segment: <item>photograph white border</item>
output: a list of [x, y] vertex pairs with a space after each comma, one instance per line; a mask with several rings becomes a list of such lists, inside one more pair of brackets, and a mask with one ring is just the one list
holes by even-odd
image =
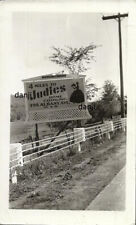
[[[136, 106], [136, 95], [135, 91], [136, 87], [135, 65], [136, 57], [136, 43], [135, 39], [136, 29], [136, 4], [130, 1], [125, 3], [115, 2], [108, 3], [106, 2], [91, 2], [63, 3], [31, 3], [9, 3], [5, 1], [0, 3], [0, 18], [4, 19], [0, 29], [0, 46], [1, 50], [0, 56], [1, 60], [0, 77], [0, 102], [1, 106], [0, 117], [1, 130], [0, 141], [1, 146], [0, 153], [0, 224], [38, 224], [63, 225], [67, 224], [72, 225], [72, 224], [85, 225], [127, 225], [135, 224], [135, 151], [136, 141], [135, 143], [136, 128], [135, 124]], [[109, 212], [111, 211], [87, 211], [53, 210], [18, 210], [8, 209], [9, 193], [9, 154], [10, 132], [10, 127], [9, 123], [10, 119], [10, 93], [8, 93], [8, 77], [6, 77], [6, 68], [8, 64], [8, 52], [5, 45], [8, 41], [8, 32], [10, 32], [11, 26], [10, 27], [12, 13], [15, 11], [24, 11], [61, 12], [100, 12], [104, 13], [127, 12], [129, 13], [128, 24], [128, 52], [127, 73], [128, 87], [127, 85], [128, 101], [127, 138], [127, 154], [126, 177], [126, 184], [127, 188], [126, 197], [126, 210], [121, 212], [117, 211]]]

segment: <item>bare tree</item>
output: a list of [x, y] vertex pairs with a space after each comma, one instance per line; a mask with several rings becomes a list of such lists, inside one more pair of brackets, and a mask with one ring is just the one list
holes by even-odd
[[89, 69], [88, 66], [88, 64], [92, 61], [90, 60], [94, 60], [93, 51], [99, 46], [97, 46], [93, 44], [89, 44], [88, 46], [83, 47], [83, 46], [79, 48], [73, 48], [68, 46], [63, 49], [61, 48], [53, 47], [53, 49], [54, 53], [49, 57], [51, 61], [56, 63], [57, 64], [61, 66], [69, 71], [69, 73], [78, 74], [86, 71]]
[[[82, 45], [81, 47], [77, 48], [70, 47], [68, 46], [64, 48], [54, 47], [52, 47], [53, 51], [53, 53], [49, 58], [50, 60], [58, 65], [59, 65], [69, 72], [69, 74], [78, 75], [88, 70], [90, 68], [88, 67], [92, 60], [95, 60], [93, 53], [94, 51], [98, 46], [97, 46], [93, 44], [90, 44], [84, 47]], [[86, 86], [86, 91], [87, 97], [89, 100], [93, 97], [95, 96], [95, 92], [99, 90], [98, 89], [95, 84], [93, 84], [87, 81]], [[53, 124], [58, 126], [56, 127], [60, 127], [59, 126], [58, 122], [57, 124]]]

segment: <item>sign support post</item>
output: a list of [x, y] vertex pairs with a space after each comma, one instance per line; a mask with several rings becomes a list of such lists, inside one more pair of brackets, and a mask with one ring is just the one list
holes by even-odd
[[37, 153], [39, 149], [38, 150], [39, 144], [39, 136], [38, 129], [38, 124], [36, 122], [35, 127], [35, 138], [36, 140], [37, 141], [38, 141], [37, 143], [36, 141], [36, 143], [37, 149]]

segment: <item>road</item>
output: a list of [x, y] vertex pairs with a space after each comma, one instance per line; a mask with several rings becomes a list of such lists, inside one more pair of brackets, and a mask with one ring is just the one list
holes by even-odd
[[118, 210], [116, 211], [124, 210], [125, 208], [125, 166], [113, 179], [97, 196], [90, 204], [86, 209], [87, 210], [105, 210], [110, 211], [110, 210], [114, 211]]

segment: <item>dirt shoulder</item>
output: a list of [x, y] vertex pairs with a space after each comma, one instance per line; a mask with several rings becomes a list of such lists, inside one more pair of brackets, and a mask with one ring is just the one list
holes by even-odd
[[[69, 156], [63, 153], [59, 156], [55, 155], [46, 161], [40, 161], [40, 162], [25, 168], [25, 170], [28, 170], [28, 177], [23, 178], [16, 186], [11, 184], [10, 189], [10, 208], [31, 209], [44, 209], [77, 210], [84, 210], [89, 204], [98, 194], [113, 178], [123, 167], [125, 164], [125, 157], [126, 155], [125, 150], [126, 138], [124, 133], [118, 133], [110, 140], [105, 140], [104, 143], [92, 145], [92, 141], [89, 141], [85, 144], [82, 145], [82, 149], [81, 153], [77, 153]], [[32, 173], [33, 169], [37, 166], [37, 175]]]

